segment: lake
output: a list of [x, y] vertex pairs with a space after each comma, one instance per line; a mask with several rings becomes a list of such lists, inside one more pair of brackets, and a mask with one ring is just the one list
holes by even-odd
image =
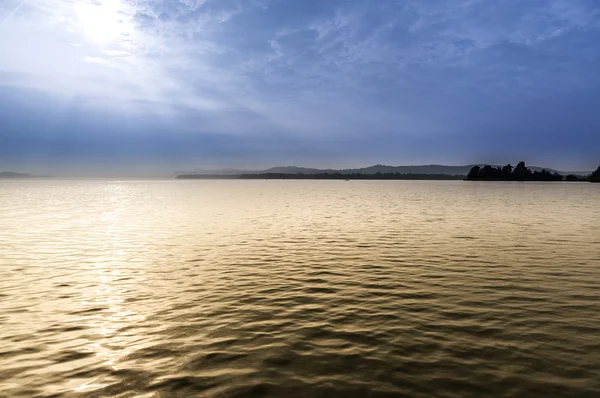
[[600, 183], [509, 183], [446, 181], [341, 181], [211, 180], [205, 181], [15, 180], [0, 182], [0, 396], [17, 397], [427, 397], [600, 397]]

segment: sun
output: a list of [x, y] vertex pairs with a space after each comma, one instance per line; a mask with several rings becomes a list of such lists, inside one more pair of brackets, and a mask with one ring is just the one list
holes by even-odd
[[75, 4], [76, 23], [79, 29], [88, 40], [101, 44], [106, 44], [125, 40], [127, 36], [131, 34], [133, 29], [133, 25], [121, 0], [97, 0], [92, 2], [88, 1], [80, 1]]

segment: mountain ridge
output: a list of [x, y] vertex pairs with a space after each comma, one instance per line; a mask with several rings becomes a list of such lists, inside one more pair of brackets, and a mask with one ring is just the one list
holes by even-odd
[[[324, 173], [357, 174], [394, 173], [407, 174], [432, 174], [455, 175], [467, 175], [470, 170], [473, 166], [478, 166], [482, 167], [486, 164], [473, 164], [458, 166], [440, 165], [434, 164], [422, 165], [391, 166], [387, 165], [377, 164], [375, 165], [359, 168], [337, 169], [326, 168], [326, 169], [302, 167], [298, 166], [277, 166], [262, 170], [225, 169], [217, 170], [199, 170], [189, 173], [177, 173], [180, 174], [200, 174], [221, 175], [244, 174], [263, 174], [267, 173], [288, 174], [320, 174]], [[570, 174], [581, 175], [589, 175], [592, 171], [562, 171], [554, 169], [535, 166], [528, 167], [533, 171], [540, 171], [544, 169], [552, 173], [557, 172], [564, 175]], [[500, 165], [491, 165], [494, 167], [503, 167]]]

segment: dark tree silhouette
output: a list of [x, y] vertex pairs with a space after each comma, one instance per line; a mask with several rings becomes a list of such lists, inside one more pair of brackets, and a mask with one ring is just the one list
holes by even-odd
[[467, 179], [471, 179], [473, 180], [478, 178], [481, 168], [478, 166], [473, 166], [469, 172], [467, 176]]
[[532, 176], [531, 170], [529, 170], [526, 166], [524, 161], [520, 161], [515, 168], [513, 172], [513, 176], [515, 180], [520, 181], [524, 181], [531, 180]]
[[510, 179], [510, 177], [513, 171], [513, 166], [510, 164], [506, 164], [502, 169], [502, 173], [505, 178], [506, 176], [506, 179]]
[[555, 172], [556, 173], [551, 173], [544, 169], [543, 170], [534, 172], [531, 178], [535, 181], [562, 181], [563, 179], [562, 175], [559, 174]]
[[[553, 173], [545, 169], [533, 172], [524, 164], [526, 163], [521, 160], [514, 169], [510, 163], [502, 167], [493, 167], [489, 165], [486, 165], [482, 167], [474, 166], [470, 171], [466, 180], [519, 181], [563, 181], [563, 176], [556, 172]], [[576, 181], [573, 179], [569, 179], [569, 181]], [[575, 175], [570, 178], [577, 178]]]
[[600, 166], [590, 175], [589, 180], [590, 182], [599, 183], [600, 183]]
[[494, 168], [488, 165], [486, 165], [480, 170], [479, 174], [479, 178], [484, 179], [495, 179], [496, 175], [495, 170]]

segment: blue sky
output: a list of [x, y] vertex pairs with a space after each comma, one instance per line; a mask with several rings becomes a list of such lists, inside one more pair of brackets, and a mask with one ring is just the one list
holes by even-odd
[[600, 160], [600, 2], [595, 0], [68, 0], [3, 0], [0, 4], [0, 169], [39, 170], [122, 170], [156, 172], [203, 167], [262, 167], [291, 164], [324, 167], [350, 167], [373, 164], [464, 164], [476, 162], [503, 163], [525, 159], [528, 163], [564, 169], [595, 169]]

